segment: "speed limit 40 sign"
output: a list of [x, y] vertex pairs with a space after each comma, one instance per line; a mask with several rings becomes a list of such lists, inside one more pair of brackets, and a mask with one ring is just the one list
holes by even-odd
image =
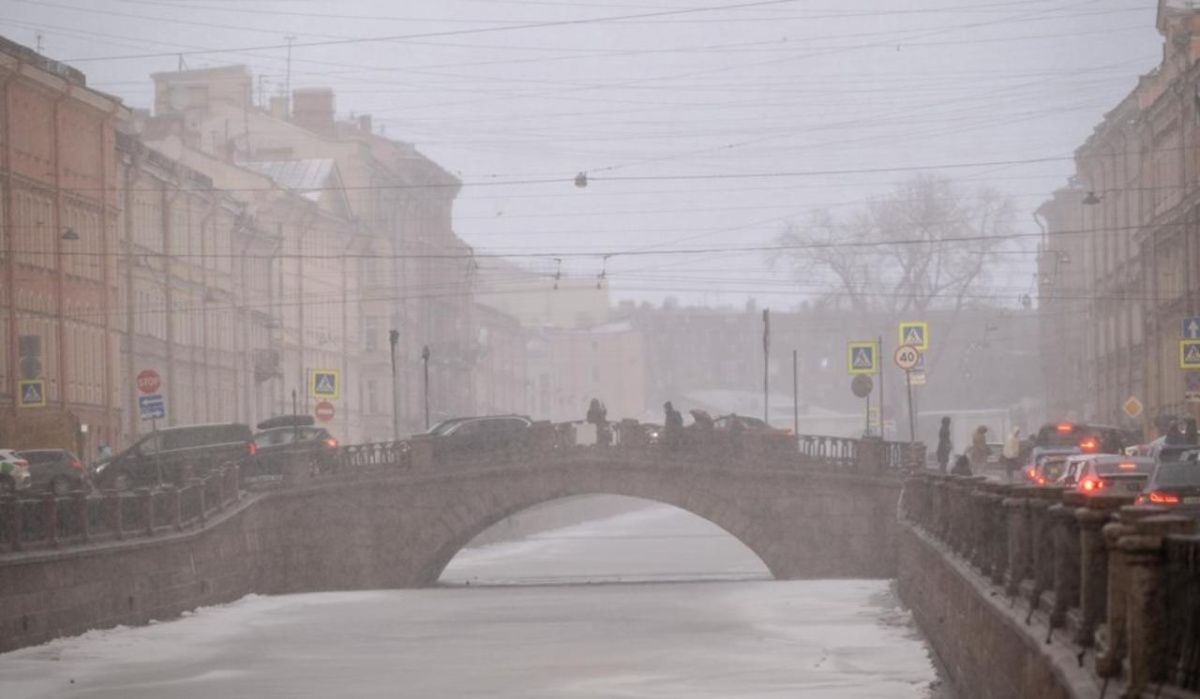
[[909, 371], [915, 368], [919, 364], [922, 353], [917, 348], [910, 345], [902, 345], [895, 350], [894, 357], [894, 363], [901, 369], [905, 371]]

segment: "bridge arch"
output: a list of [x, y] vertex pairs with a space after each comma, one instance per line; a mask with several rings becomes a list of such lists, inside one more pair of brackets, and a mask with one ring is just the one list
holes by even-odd
[[551, 497], [550, 499], [530, 504], [514, 504], [512, 510], [489, 513], [463, 528], [461, 535], [448, 542], [447, 550], [439, 551], [432, 566], [436, 569], [436, 579], [441, 580], [447, 568], [459, 554], [467, 548], [478, 536], [509, 517], [520, 514], [540, 505], [557, 502], [583, 496], [620, 496], [637, 500], [647, 506], [658, 505], [665, 505], [710, 524], [723, 535], [736, 542], [753, 556], [763, 568], [775, 578], [776, 574], [764, 558], [762, 552], [756, 550], [747, 540], [754, 534], [750, 531], [732, 531], [727, 527], [736, 526], [737, 521], [727, 517], [727, 522], [723, 524], [679, 504], [648, 497], [642, 494], [636, 496], [625, 493], [593, 491], [584, 493]]

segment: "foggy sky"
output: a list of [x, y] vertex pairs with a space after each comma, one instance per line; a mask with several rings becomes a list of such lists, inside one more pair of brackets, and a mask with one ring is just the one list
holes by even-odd
[[[90, 84], [137, 107], [151, 106], [150, 72], [245, 62], [273, 95], [286, 84], [286, 36], [294, 36], [291, 87], [332, 86], [340, 115], [370, 113], [390, 137], [410, 142], [465, 181], [454, 219], [458, 233], [479, 250], [518, 254], [522, 263], [550, 272], [556, 253], [597, 252], [565, 263], [568, 274], [591, 279], [604, 268], [601, 253], [770, 243], [786, 221], [817, 205], [843, 212], [925, 166], [1052, 158], [1039, 164], [958, 167], [941, 171], [972, 184], [990, 184], [1018, 198], [1022, 229], [1036, 232], [1030, 213], [1073, 171], [1069, 156], [1099, 121], [1159, 59], [1161, 41], [1154, 28], [1154, 2], [1129, 0], [956, 0], [779, 2], [715, 11], [526, 28], [518, 25], [584, 20], [742, 3], [692, 0], [425, 0], [261, 1], [237, 0], [0, 0], [0, 34], [43, 51], [86, 72]], [[616, 298], [740, 304], [750, 295], [781, 307], [798, 302], [782, 272], [767, 271], [762, 253], [612, 258], [606, 274]], [[1003, 258], [1013, 269], [989, 287], [1001, 304], [1033, 291], [1033, 256], [1021, 253]], [[578, 190], [569, 181], [579, 171], [589, 172], [591, 186]], [[794, 173], [858, 169], [876, 172], [801, 176]], [[431, 33], [443, 36], [375, 41], [360, 40]], [[197, 50], [272, 46], [213, 55]], [[322, 47], [303, 44], [347, 40]]]

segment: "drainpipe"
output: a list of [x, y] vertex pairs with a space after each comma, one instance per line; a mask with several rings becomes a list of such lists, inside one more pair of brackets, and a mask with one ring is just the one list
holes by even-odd
[[15, 293], [15, 255], [11, 253], [15, 248], [16, 239], [13, 221], [13, 190], [12, 157], [14, 144], [11, 134], [10, 84], [22, 66], [19, 61], [15, 73], [7, 74], [0, 85], [4, 91], [0, 108], [3, 113], [2, 130], [4, 147], [0, 153], [0, 168], [3, 172], [5, 185], [0, 195], [3, 199], [3, 234], [5, 238], [5, 248], [10, 253], [4, 256], [5, 280], [7, 305], [8, 367], [8, 387], [11, 398], [11, 424], [16, 426], [18, 413], [19, 342], [17, 316], [17, 303]]

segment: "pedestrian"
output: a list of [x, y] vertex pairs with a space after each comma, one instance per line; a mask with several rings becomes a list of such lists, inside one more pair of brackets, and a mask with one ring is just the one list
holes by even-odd
[[596, 398], [592, 398], [590, 402], [586, 417], [587, 422], [594, 425], [596, 429], [596, 441], [598, 445], [607, 445], [611, 444], [611, 432], [608, 426], [606, 408], [603, 403]]
[[1168, 445], [1182, 445], [1187, 443], [1187, 437], [1183, 425], [1177, 420], [1172, 420], [1166, 432], [1164, 443]]
[[1014, 473], [1020, 468], [1020, 458], [1022, 450], [1022, 444], [1020, 436], [1020, 427], [1015, 427], [1011, 432], [1003, 447], [1002, 453], [1007, 481], [1012, 483]]
[[670, 400], [664, 403], [665, 420], [664, 424], [665, 440], [669, 448], [674, 449], [678, 448], [682, 441], [682, 431], [683, 425], [681, 412], [675, 410]]
[[950, 471], [951, 475], [964, 476], [972, 476], [973, 474], [968, 456], [964, 454], [958, 456], [953, 467]]
[[989, 451], [987, 444], [987, 437], [988, 427], [981, 425], [977, 427], [972, 437], [972, 443], [968, 453], [969, 460], [973, 468], [977, 470], [982, 470], [986, 464]]
[[1188, 418], [1186, 421], [1185, 434], [1185, 438], [1188, 444], [1195, 445], [1200, 444], [1198, 437], [1197, 420], [1194, 418]]
[[952, 445], [950, 427], [951, 421], [950, 417], [946, 416], [941, 418], [941, 424], [938, 435], [938, 441], [936, 451], [936, 455], [940, 471], [946, 474], [950, 455], [953, 449]]

